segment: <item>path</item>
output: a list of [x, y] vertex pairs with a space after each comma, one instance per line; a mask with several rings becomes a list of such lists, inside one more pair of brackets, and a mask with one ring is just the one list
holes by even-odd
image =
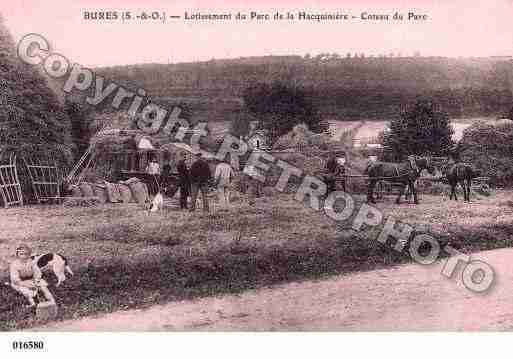
[[472, 257], [487, 261], [495, 270], [496, 283], [490, 293], [478, 295], [463, 287], [460, 278], [448, 279], [440, 274], [443, 262], [428, 266], [412, 264], [392, 268], [332, 277], [326, 280], [290, 283], [240, 294], [169, 303], [164, 305], [156, 305], [148, 309], [123, 311], [100, 316], [54, 323], [37, 329], [47, 331], [161, 331], [184, 330], [192, 331], [207, 330], [229, 331], [238, 330], [325, 330], [364, 331], [389, 330], [513, 330], [513, 248], [478, 253]]

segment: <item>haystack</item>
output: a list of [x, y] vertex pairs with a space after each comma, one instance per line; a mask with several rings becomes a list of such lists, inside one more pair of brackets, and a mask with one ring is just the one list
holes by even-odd
[[[43, 154], [57, 164], [60, 169], [65, 168], [71, 163], [74, 146], [71, 137], [71, 123], [56, 95], [48, 86], [46, 80], [37, 69], [21, 61], [17, 54], [14, 41], [0, 17], [0, 150], [0, 154], [7, 154], [16, 153], [18, 160], [24, 159], [40, 158]], [[23, 166], [18, 166], [18, 174], [25, 203], [37, 199], [32, 187], [28, 170]]]
[[277, 150], [281, 150], [293, 148], [299, 150], [299, 151], [316, 149], [319, 150], [328, 150], [330, 145], [330, 138], [328, 134], [318, 134], [311, 131], [308, 128], [305, 124], [300, 124], [295, 126], [291, 131], [279, 138], [274, 144], [273, 149]]

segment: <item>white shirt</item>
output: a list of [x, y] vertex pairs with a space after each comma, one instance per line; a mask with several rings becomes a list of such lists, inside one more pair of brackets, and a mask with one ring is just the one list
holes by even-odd
[[225, 163], [221, 163], [217, 165], [215, 172], [214, 178], [216, 182], [219, 181], [218, 184], [220, 186], [225, 186], [229, 185], [231, 181], [231, 177], [233, 177], [233, 170], [229, 164]]
[[146, 172], [149, 174], [156, 175], [160, 174], [160, 167], [158, 163], [156, 162], [150, 162], [147, 166]]

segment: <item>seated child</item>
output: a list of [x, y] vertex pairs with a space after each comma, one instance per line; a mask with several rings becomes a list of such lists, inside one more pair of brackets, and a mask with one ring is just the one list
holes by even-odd
[[38, 290], [41, 290], [47, 300], [51, 303], [55, 304], [55, 300], [54, 298], [48, 289], [48, 284], [42, 277], [41, 271], [33, 261], [31, 257], [32, 252], [29, 246], [22, 244], [17, 247], [16, 252], [16, 258], [9, 264], [11, 287], [23, 295], [29, 302], [29, 307], [36, 305], [34, 299], [36, 297]]

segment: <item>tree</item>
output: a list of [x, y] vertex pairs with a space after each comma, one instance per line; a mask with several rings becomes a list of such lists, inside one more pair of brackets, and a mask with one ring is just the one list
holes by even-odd
[[410, 108], [402, 112], [399, 117], [391, 121], [388, 127], [384, 132], [381, 138], [384, 149], [384, 156], [386, 160], [397, 161], [403, 160], [409, 155], [425, 155], [430, 154], [440, 156], [447, 155], [454, 149], [454, 143], [452, 139], [453, 130], [448, 115], [429, 100], [419, 100]]
[[307, 126], [310, 131], [317, 133], [327, 133], [329, 130], [329, 124], [321, 119], [316, 106], [307, 95], [304, 89], [300, 87], [285, 84], [281, 82], [276, 82], [271, 85], [264, 83], [259, 83], [253, 86], [246, 88], [243, 94], [243, 98], [246, 110], [259, 119], [261, 127], [267, 131], [272, 142], [284, 134], [292, 130], [295, 125], [303, 123]]
[[240, 138], [241, 137], [243, 138], [249, 135], [251, 128], [251, 115], [244, 111], [240, 111], [236, 118], [232, 120], [230, 127], [230, 135]]

